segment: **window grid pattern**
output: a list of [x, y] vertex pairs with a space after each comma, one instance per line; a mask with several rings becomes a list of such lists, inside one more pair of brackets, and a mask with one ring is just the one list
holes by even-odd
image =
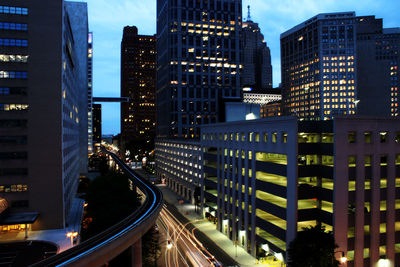
[[4, 6], [0, 6], [0, 14], [7, 14], [24, 15], [28, 15], [28, 8], [20, 7]]
[[28, 45], [28, 40], [22, 39], [14, 39], [0, 38], [0, 46], [12, 46], [23, 47], [27, 47]]
[[23, 31], [27, 31], [28, 29], [28, 25], [24, 23], [16, 23], [4, 22], [0, 22], [0, 29], [7, 30]]

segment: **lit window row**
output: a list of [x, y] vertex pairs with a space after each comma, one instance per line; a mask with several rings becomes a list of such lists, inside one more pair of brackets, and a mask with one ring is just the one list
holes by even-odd
[[28, 73], [24, 71], [0, 71], [0, 79], [27, 79], [28, 75]]
[[0, 62], [19, 62], [26, 63], [28, 60], [28, 56], [26, 55], [16, 55], [0, 54]]
[[2, 6], [0, 6], [0, 14], [9, 14], [24, 15], [28, 15], [28, 8], [20, 7]]
[[28, 29], [28, 25], [23, 23], [14, 23], [4, 22], [0, 22], [0, 29], [7, 30], [23, 31], [27, 31]]
[[23, 47], [27, 47], [28, 45], [28, 40], [22, 39], [12, 39], [0, 38], [0, 46], [12, 46]]
[[340, 57], [334, 56], [336, 57], [323, 57], [324, 62], [325, 61], [327, 61], [332, 60], [330, 61], [339, 60], [354, 60], [354, 56], [338, 56]]
[[27, 110], [29, 106], [30, 105], [24, 104], [0, 104], [0, 111], [6, 111], [23, 110]]
[[4, 193], [15, 192], [24, 192], [28, 191], [28, 185], [24, 184], [19, 184], [15, 185], [0, 185], [0, 192], [6, 192]]

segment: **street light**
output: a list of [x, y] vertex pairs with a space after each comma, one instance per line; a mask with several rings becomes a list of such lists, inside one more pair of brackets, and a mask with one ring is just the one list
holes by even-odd
[[377, 265], [379, 267], [389, 267], [391, 266], [390, 261], [389, 259], [385, 258], [380, 258]]
[[345, 252], [343, 251], [337, 251], [334, 253], [341, 253], [340, 262], [342, 264], [346, 263], [347, 261], [347, 257], [345, 256]]
[[172, 248], [172, 244], [170, 240], [168, 240], [167, 243], [167, 249], [171, 249]]
[[68, 232], [67, 235], [67, 237], [69, 237], [71, 242], [71, 246], [73, 246], [73, 238], [77, 236], [78, 236], [78, 232]]

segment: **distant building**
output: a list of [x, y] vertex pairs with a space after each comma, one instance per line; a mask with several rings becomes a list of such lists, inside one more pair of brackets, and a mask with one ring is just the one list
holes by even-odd
[[243, 87], [249, 86], [259, 90], [262, 89], [272, 88], [272, 70], [270, 50], [265, 41], [263, 36], [260, 31], [258, 24], [252, 21], [250, 15], [250, 6], [248, 6], [248, 15], [247, 20], [243, 23], [242, 34], [242, 44], [243, 52], [241, 56], [242, 58], [242, 63], [243, 67], [241, 75], [241, 83]]
[[304, 22], [281, 34], [281, 64], [283, 98], [283, 102], [286, 114], [293, 115], [302, 118], [324, 120], [339, 114], [355, 114], [356, 110], [357, 91], [356, 40], [356, 19], [354, 11], [343, 13], [332, 13], [320, 14]]
[[131, 27], [127, 26], [124, 30], [121, 46], [121, 97], [129, 97], [129, 102], [125, 103], [121, 103], [121, 130], [122, 144], [124, 148], [130, 142], [142, 143], [150, 145], [154, 144], [156, 117], [155, 101], [156, 85], [156, 36], [138, 35], [138, 30], [136, 26]]
[[93, 118], [92, 114], [93, 104], [93, 33], [89, 31], [88, 38], [88, 154], [93, 153]]
[[242, 24], [242, 1], [223, 0], [219, 1], [187, 1], [157, 0], [157, 7], [157, 134], [158, 138], [185, 138], [198, 139], [200, 135], [200, 125], [217, 122], [220, 108], [219, 98], [227, 97], [240, 97], [240, 66], [241, 62], [240, 47]]
[[[161, 181], [185, 199], [188, 200], [194, 204], [196, 203], [196, 190], [200, 185], [202, 163], [201, 150], [199, 141], [196, 141], [188, 139], [184, 140], [158, 139], [155, 144], [156, 156], [155, 154], [157, 165], [156, 164], [157, 174]], [[200, 196], [200, 190], [198, 190], [198, 201]]]
[[286, 114], [296, 115], [301, 118], [314, 119], [328, 119], [339, 114], [354, 114], [374, 116], [399, 116], [399, 101], [398, 94], [400, 75], [398, 71], [400, 52], [400, 28], [382, 28], [382, 19], [377, 19], [373, 16], [363, 16], [357, 17], [353, 11], [344, 13], [336, 13], [320, 14], [291, 29], [281, 35], [282, 80], [284, 105]]
[[[0, 120], [0, 198], [6, 199], [10, 208], [10, 215], [20, 215], [19, 219], [9, 225], [1, 220], [2, 230], [13, 230], [26, 228], [24, 223], [29, 223], [28, 228], [35, 230], [65, 228], [73, 198], [76, 196], [80, 173], [86, 172], [88, 148], [88, 126], [87, 122], [88, 112], [88, 20], [86, 3], [57, 0], [30, 1], [22, 0], [17, 2], [13, 1], [2, 1], [0, 8]], [[29, 218], [28, 222], [21, 218]]]
[[[301, 121], [293, 117], [284, 117], [206, 125], [202, 126], [201, 155], [203, 162], [200, 184], [203, 215], [217, 223], [217, 229], [255, 256], [260, 257], [271, 255], [281, 261], [285, 261], [288, 245], [303, 228], [320, 223], [333, 233], [339, 251], [343, 251], [348, 260], [347, 266], [375, 266], [383, 255], [390, 262], [390, 266], [397, 266], [400, 262], [400, 255], [397, 245], [400, 219], [396, 216], [400, 199], [400, 120], [393, 118], [349, 117], [339, 116], [330, 121]], [[341, 253], [336, 253], [337, 258], [341, 257]]]
[[259, 90], [249, 87], [244, 87], [243, 90], [243, 102], [245, 103], [262, 104], [268, 104], [268, 103], [282, 100], [282, 92], [281, 88], [277, 88], [261, 89], [257, 89]]
[[357, 113], [364, 115], [389, 116], [399, 116], [400, 106], [400, 99], [399, 95], [400, 83], [400, 28], [389, 28], [387, 29], [382, 27], [382, 19], [376, 19], [375, 16], [364, 16], [356, 18], [357, 34], [357, 73], [358, 81], [357, 98], [359, 102], [357, 106]]
[[261, 107], [260, 116], [261, 118], [272, 117], [282, 116], [283, 114], [282, 101], [280, 100], [278, 101], [269, 102], [268, 104], [262, 104]]
[[93, 142], [96, 143], [101, 143], [102, 137], [102, 108], [101, 104], [93, 104], [92, 115], [93, 113]]

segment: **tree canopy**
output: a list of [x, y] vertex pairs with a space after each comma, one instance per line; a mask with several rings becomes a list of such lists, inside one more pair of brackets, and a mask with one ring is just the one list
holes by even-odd
[[332, 232], [327, 232], [324, 227], [319, 224], [315, 226], [311, 226], [303, 229], [303, 231], [298, 232], [296, 238], [289, 244], [288, 253], [288, 266], [295, 267], [337, 267], [339, 263], [335, 258], [335, 254], [334, 250], [338, 247], [335, 242]]
[[85, 218], [88, 222], [86, 226], [83, 226], [82, 237], [83, 239], [88, 238], [104, 230], [122, 220], [134, 211], [140, 204], [135, 190], [131, 187], [130, 182], [124, 174], [109, 171], [108, 173], [98, 177], [90, 183], [86, 194], [85, 199], [88, 204]]

